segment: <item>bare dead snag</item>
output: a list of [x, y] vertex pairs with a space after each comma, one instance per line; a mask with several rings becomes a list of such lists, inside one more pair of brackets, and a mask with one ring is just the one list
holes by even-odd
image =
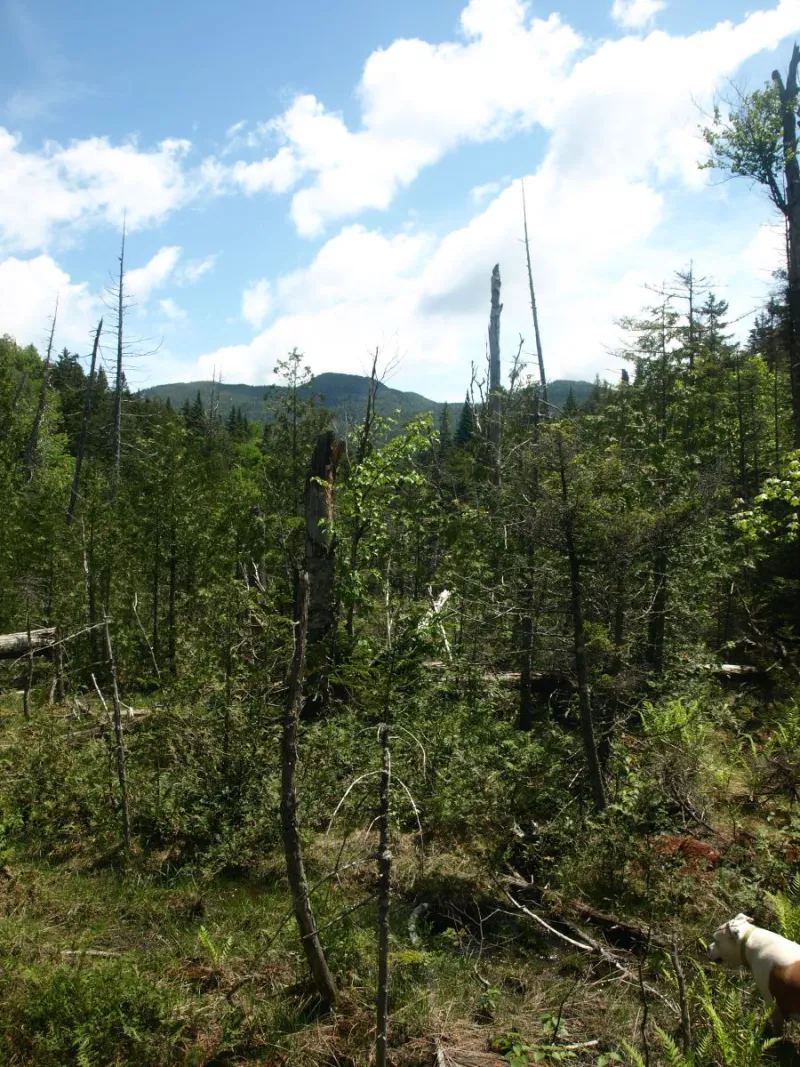
[[530, 254], [524, 184], [523, 180], [522, 186], [523, 221], [524, 225], [524, 237], [530, 296], [540, 378], [541, 397], [547, 411], [548, 398], [546, 378], [535, 293]]
[[38, 403], [24, 459], [25, 479], [28, 483], [32, 479], [34, 470], [41, 426], [44, 416], [47, 400], [47, 392], [58, 309], [58, 298], [57, 296], [49, 337]]
[[104, 620], [104, 630], [106, 657], [112, 686], [113, 720], [116, 744], [116, 756], [117, 770], [120, 792], [123, 834], [126, 851], [131, 852], [131, 838], [130, 817], [124, 741], [116, 662], [114, 658], [110, 632], [110, 619], [105, 615]]
[[773, 72], [772, 78], [778, 92], [781, 104], [784, 172], [782, 194], [777, 186], [773, 198], [787, 220], [787, 253], [789, 312], [792, 327], [789, 348], [790, 380], [795, 446], [800, 448], [800, 163], [797, 156], [797, 126], [798, 66], [800, 62], [800, 50], [796, 43], [793, 48], [785, 83], [777, 70]]
[[117, 349], [114, 403], [113, 458], [111, 496], [112, 503], [116, 503], [119, 486], [121, 455], [121, 447], [122, 399], [124, 375], [123, 370], [123, 333], [125, 306], [124, 297], [124, 263], [126, 228], [124, 221], [123, 226], [119, 264], [117, 300]]
[[392, 855], [391, 850], [391, 760], [390, 733], [388, 725], [382, 724], [378, 731], [382, 752], [382, 765], [378, 822], [379, 837], [378, 860], [378, 979], [376, 1025], [376, 1067], [387, 1067], [389, 970], [388, 966]]
[[99, 343], [103, 325], [102, 317], [96, 330], [92, 352], [89, 377], [87, 382], [83, 408], [81, 429], [77, 452], [75, 469], [67, 515], [67, 526], [72, 524], [79, 492], [81, 472], [84, 458], [92, 403]]
[[489, 342], [489, 418], [488, 435], [495, 452], [493, 459], [499, 468], [499, 458], [501, 431], [501, 391], [500, 336], [500, 319], [503, 306], [500, 302], [501, 284], [499, 265], [494, 266], [491, 277], [491, 295], [490, 316], [488, 336]]
[[585, 630], [581, 571], [575, 536], [575, 511], [569, 500], [563, 442], [559, 435], [558, 448], [563, 510], [563, 527], [570, 577], [571, 608], [574, 638], [574, 657], [577, 680], [581, 727], [585, 753], [595, 808], [599, 811], [604, 810], [607, 804], [603, 779], [594, 733], [591, 700], [590, 678], [585, 643]]
[[677, 983], [681, 1016], [681, 1042], [684, 1053], [688, 1055], [691, 1048], [691, 1023], [686, 986], [685, 977], [681, 962], [678, 948], [677, 937], [673, 934], [672, 945], [670, 955]]
[[294, 912], [301, 938], [301, 942], [311, 973], [313, 983], [323, 1003], [327, 1006], [333, 1006], [338, 994], [324, 955], [311, 905], [308, 884], [305, 872], [297, 813], [297, 790], [298, 728], [303, 700], [303, 685], [309, 617], [309, 577], [304, 571], [300, 576], [298, 615], [294, 649], [288, 685], [288, 695], [283, 722], [281, 750], [281, 796], [280, 807], [281, 825], [287, 872]]
[[329, 666], [336, 623], [335, 580], [336, 548], [333, 533], [334, 505], [334, 485], [338, 463], [343, 451], [343, 444], [337, 441], [332, 430], [319, 435], [315, 446], [306, 480], [305, 499], [305, 566], [309, 584], [307, 689], [311, 695], [305, 712], [318, 711], [326, 705]]

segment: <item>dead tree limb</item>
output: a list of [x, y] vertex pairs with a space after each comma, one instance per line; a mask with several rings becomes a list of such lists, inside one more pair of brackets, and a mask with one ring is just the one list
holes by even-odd
[[[116, 758], [118, 778], [120, 789], [123, 834], [126, 851], [131, 852], [131, 839], [130, 816], [126, 767], [126, 757], [122, 723], [121, 704], [119, 694], [117, 670], [112, 647], [110, 631], [110, 621], [106, 615], [104, 619], [104, 631], [107, 662], [112, 684], [113, 716], [113, 721], [116, 743]], [[98, 694], [102, 697], [98, 688]]]
[[382, 754], [382, 766], [378, 822], [379, 834], [378, 864], [378, 982], [376, 1020], [376, 1067], [386, 1067], [388, 1042], [389, 944], [389, 927], [391, 892], [391, 868], [392, 864], [391, 843], [391, 755], [389, 726], [382, 723], [379, 732]]
[[46, 407], [47, 397], [47, 390], [51, 365], [52, 352], [58, 311], [58, 295], [55, 305], [44, 366], [39, 399], [24, 459], [25, 477], [26, 482], [32, 481], [40, 431]]
[[298, 729], [303, 700], [302, 694], [308, 629], [309, 601], [309, 585], [308, 576], [304, 570], [300, 577], [298, 616], [294, 649], [288, 685], [288, 696], [283, 723], [281, 750], [281, 786], [280, 817], [287, 872], [295, 915], [301, 938], [301, 943], [311, 972], [313, 984], [326, 1007], [334, 1004], [337, 995], [336, 988], [325, 958], [312, 909], [303, 858], [297, 813], [297, 783]]
[[78, 444], [75, 469], [67, 515], [67, 526], [72, 525], [79, 492], [81, 472], [85, 453], [92, 403], [99, 343], [103, 325], [103, 320], [101, 316], [95, 335], [92, 352], [89, 376], [86, 386], [80, 436]]
[[521, 184], [522, 190], [523, 219], [524, 227], [524, 237], [531, 305], [536, 345], [540, 379], [541, 395], [546, 411], [548, 402], [547, 385], [540, 332], [532, 271], [529, 242], [524, 184], [524, 180]]

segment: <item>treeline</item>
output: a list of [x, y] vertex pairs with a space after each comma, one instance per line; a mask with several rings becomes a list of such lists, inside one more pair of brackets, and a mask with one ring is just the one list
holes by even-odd
[[[792, 428], [787, 348], [788, 312], [780, 292], [757, 317], [746, 345], [731, 342], [726, 306], [690, 270], [639, 316], [624, 321], [626, 369], [618, 386], [600, 384], [582, 409], [570, 399], [562, 411], [543, 404], [540, 387], [516, 367], [500, 397], [501, 427], [493, 436], [486, 386], [474, 389], [455, 420], [446, 409], [437, 428], [423, 417], [400, 430], [368, 409], [343, 442], [339, 468], [330, 473], [329, 560], [333, 604], [325, 655], [333, 670], [350, 661], [359, 641], [382, 642], [384, 599], [390, 595], [398, 611], [421, 612], [443, 588], [450, 591], [445, 628], [452, 653], [485, 668], [520, 672], [519, 724], [528, 730], [537, 712], [536, 676], [546, 671], [583, 691], [592, 684], [598, 745], [608, 760], [615, 725], [649, 684], [677, 664], [723, 656], [758, 623], [771, 633], [793, 624], [790, 551], [769, 550], [742, 535], [773, 520], [759, 512], [764, 486], [788, 477]], [[306, 561], [306, 478], [315, 443], [331, 423], [326, 411], [298, 393], [308, 376], [296, 351], [279, 368], [289, 388], [275, 397], [276, 411], [262, 429], [234, 409], [225, 420], [199, 397], [180, 411], [122, 388], [118, 475], [115, 442], [116, 395], [101, 368], [90, 379], [77, 355], [65, 350], [49, 363], [6, 337], [0, 346], [0, 410], [4, 508], [0, 517], [0, 631], [56, 626], [61, 636], [87, 632], [65, 646], [65, 670], [73, 686], [87, 685], [92, 669], [103, 666], [98, 627], [106, 613], [113, 619], [123, 684], [137, 688], [185, 679], [198, 686], [285, 661], [299, 573]], [[79, 454], [83, 470], [72, 510], [70, 502]]]

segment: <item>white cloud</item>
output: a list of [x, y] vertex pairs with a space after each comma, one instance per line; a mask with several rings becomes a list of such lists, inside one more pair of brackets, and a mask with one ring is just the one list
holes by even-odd
[[485, 202], [485, 201], [499, 192], [503, 186], [503, 182], [494, 181], [473, 187], [470, 191], [470, 198], [474, 204], [479, 205]]
[[89, 291], [86, 284], [72, 282], [69, 275], [48, 255], [40, 255], [29, 259], [12, 257], [0, 262], [0, 292], [3, 296], [0, 332], [10, 334], [21, 344], [35, 343], [41, 352], [57, 298], [58, 304], [55, 343], [59, 349], [64, 346], [82, 353], [87, 349], [90, 334], [105, 311], [100, 299]]
[[269, 313], [272, 306], [272, 299], [269, 280], [263, 279], [243, 291], [242, 298], [241, 314], [243, 319], [255, 329], [259, 329], [263, 324]]
[[190, 145], [188, 141], [173, 139], [163, 141], [152, 150], [140, 150], [133, 141], [113, 146], [105, 136], [72, 142], [66, 148], [55, 142], [47, 142], [41, 151], [25, 151], [19, 137], [0, 126], [0, 247], [5, 246], [7, 251], [47, 248], [57, 228], [102, 223], [120, 227], [125, 214], [130, 231], [160, 222], [171, 212], [187, 203], [197, 195], [200, 187], [198, 178], [185, 170], [184, 163]]
[[185, 309], [181, 307], [171, 298], [166, 298], [159, 301], [159, 307], [162, 313], [170, 320], [174, 322], [183, 321], [187, 318], [187, 313]]
[[471, 0], [461, 15], [462, 40], [435, 45], [419, 40], [402, 39], [368, 57], [357, 92], [361, 107], [362, 129], [351, 131], [340, 116], [327, 111], [314, 96], [299, 96], [283, 116], [272, 123], [272, 131], [284, 141], [300, 173], [312, 175], [312, 184], [295, 192], [290, 213], [300, 233], [309, 237], [320, 233], [329, 222], [356, 214], [366, 208], [386, 209], [396, 193], [414, 180], [423, 168], [432, 165], [462, 142], [491, 140], [538, 124], [551, 124], [559, 91], [583, 39], [554, 14], [545, 20], [530, 17], [529, 5], [518, 0]]
[[[683, 37], [660, 32], [603, 42], [566, 71], [552, 63], [544, 96], [533, 102], [487, 77], [470, 82], [470, 90], [484, 94], [481, 103], [466, 93], [464, 126], [445, 133], [438, 126], [451, 103], [430, 91], [434, 81], [429, 69], [455, 74], [454, 95], [463, 92], [461, 64], [486, 64], [486, 74], [516, 70], [515, 60], [530, 47], [534, 25], [523, 21], [519, 3], [473, 0], [461, 18], [466, 33], [483, 32], [468, 43], [436, 48], [421, 42], [399, 42], [368, 60], [362, 85], [366, 132], [355, 134], [311, 97], [295, 102], [285, 130], [317, 177], [314, 186], [294, 196], [293, 215], [306, 233], [343, 212], [392, 195], [398, 177], [392, 159], [406, 132], [417, 129], [417, 143], [440, 149], [464, 136], [487, 136], [534, 120], [553, 128], [544, 159], [526, 184], [532, 251], [550, 375], [592, 377], [613, 363], [605, 351], [619, 336], [612, 320], [648, 300], [641, 285], [685, 266], [693, 255], [703, 273], [717, 275], [724, 296], [745, 313], [763, 297], [768, 271], [753, 277], [753, 257], [765, 253], [764, 236], [757, 236], [758, 207], [734, 226], [714, 228], [702, 213], [724, 194], [704, 188], [697, 102], [707, 101], [747, 58], [800, 29], [798, 0], [782, 0], [774, 9]], [[363, 370], [369, 350], [382, 343], [405, 354], [403, 381], [435, 396], [463, 386], [471, 359], [482, 364], [490, 270], [499, 261], [503, 279], [503, 344], [507, 353], [517, 332], [531, 338], [519, 187], [514, 181], [468, 223], [442, 239], [412, 229], [392, 237], [352, 224], [324, 244], [310, 266], [277, 279], [273, 321], [247, 345], [231, 346], [203, 356], [197, 365], [205, 373], [222, 365], [225, 377], [254, 382], [266, 381], [276, 358], [295, 345], [304, 350], [314, 370]], [[348, 201], [325, 176], [344, 173], [380, 127], [385, 149]], [[538, 23], [538, 40], [553, 46], [554, 22]], [[431, 97], [431, 110], [405, 126], [418, 101]], [[325, 189], [333, 194], [325, 204], [315, 198]], [[692, 223], [681, 232], [681, 211]]]
[[182, 286], [192, 285], [207, 273], [213, 270], [217, 258], [216, 254], [211, 254], [198, 260], [191, 260], [178, 269], [176, 279], [178, 284]]
[[659, 12], [666, 7], [666, 0], [614, 0], [611, 12], [612, 19], [625, 29], [641, 30], [648, 26]]
[[162, 287], [173, 274], [181, 254], [181, 248], [177, 246], [164, 246], [156, 253], [145, 266], [127, 271], [125, 279], [125, 286], [127, 294], [141, 305], [146, 304], [151, 294], [154, 290]]

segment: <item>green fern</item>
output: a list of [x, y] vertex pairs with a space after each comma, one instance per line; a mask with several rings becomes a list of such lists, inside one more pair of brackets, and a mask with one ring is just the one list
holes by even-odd
[[[697, 963], [696, 973], [686, 990], [690, 1012], [694, 1018], [694, 1034], [691, 1048], [687, 1052], [681, 1049], [673, 1036], [658, 1027], [655, 1031], [663, 1051], [663, 1062], [669, 1067], [761, 1067], [765, 1051], [774, 1044], [776, 1039], [764, 1040], [763, 1031], [769, 1009], [761, 1008], [749, 1010], [741, 987], [727, 975], [720, 973], [712, 981]], [[644, 1067], [644, 1057], [630, 1045], [626, 1045], [625, 1050], [633, 1067]], [[666, 970], [665, 975], [674, 986], [674, 977]]]
[[794, 874], [789, 893], [769, 893], [768, 897], [776, 914], [781, 932], [787, 938], [794, 941], [800, 941], [800, 872]]

